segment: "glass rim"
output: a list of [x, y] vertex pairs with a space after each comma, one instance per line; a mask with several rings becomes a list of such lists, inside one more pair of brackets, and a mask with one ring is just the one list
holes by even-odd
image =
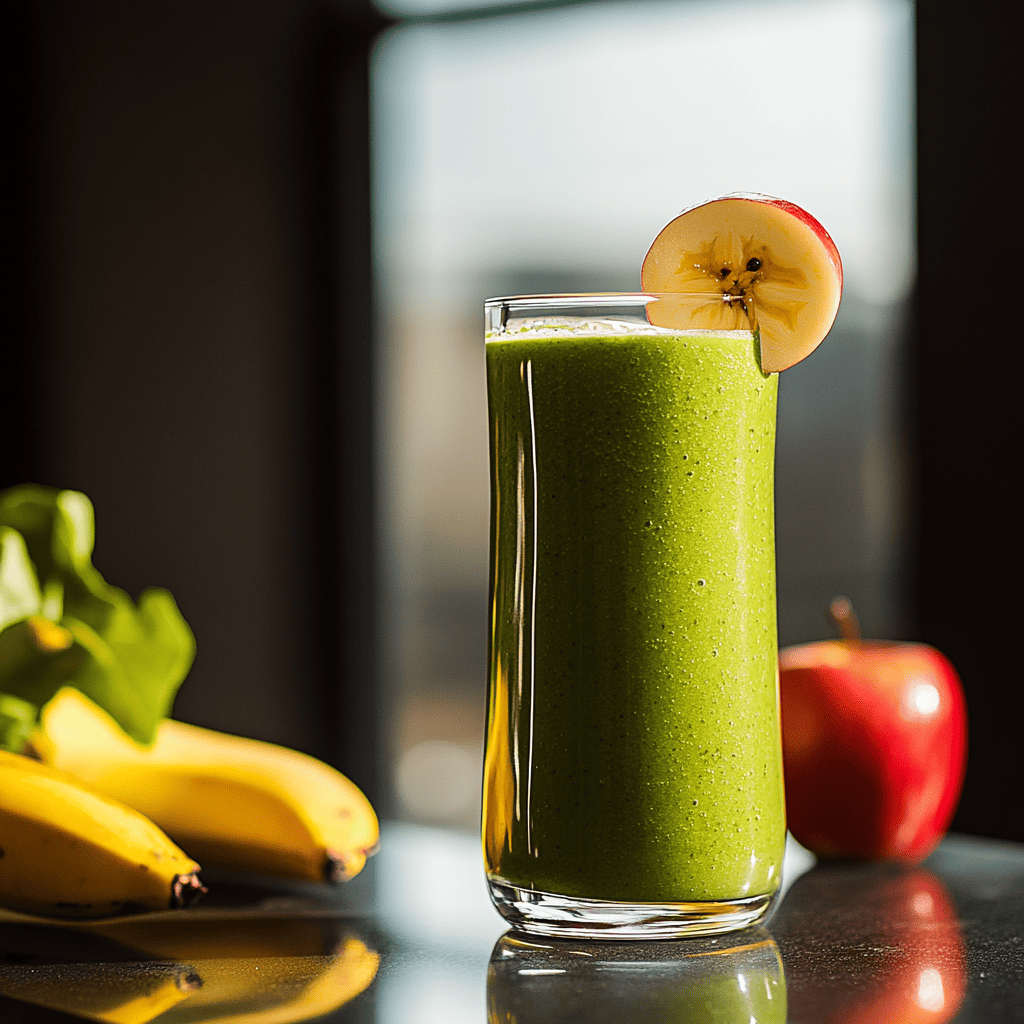
[[[753, 335], [755, 330], [744, 323], [711, 325], [692, 318], [696, 312], [719, 303], [726, 306], [739, 305], [745, 314], [747, 310], [743, 297], [709, 291], [661, 292], [634, 291], [630, 292], [595, 292], [510, 295], [486, 299], [484, 303], [485, 340], [504, 340], [509, 324], [519, 323], [519, 333], [528, 326], [539, 328], [543, 326], [564, 328], [568, 322], [621, 323], [632, 327], [634, 319], [642, 324], [644, 334], [655, 333], [670, 335], [742, 334]], [[679, 322], [673, 314], [677, 304], [690, 308], [690, 323]], [[657, 308], [663, 303], [666, 314]]]
[[675, 292], [618, 291], [612, 292], [550, 293], [526, 294], [492, 297], [484, 301], [485, 308], [513, 305], [524, 308], [542, 309], [553, 306], [579, 305], [596, 307], [621, 305], [642, 304], [668, 297], [687, 296], [701, 297], [707, 299], [715, 297], [714, 293], [698, 292]]

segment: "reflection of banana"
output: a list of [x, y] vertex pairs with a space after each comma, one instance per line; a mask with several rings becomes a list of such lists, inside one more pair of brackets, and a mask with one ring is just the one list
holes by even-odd
[[378, 841], [378, 823], [372, 808], [360, 790], [343, 775], [314, 758], [267, 743], [228, 735], [169, 720], [160, 725], [154, 747], [145, 750], [128, 739], [104, 712], [76, 691], [65, 688], [43, 710], [43, 732], [33, 741], [44, 759], [96, 789], [141, 811], [208, 866], [316, 880], [350, 878], [359, 872]]
[[[0, 918], [0, 1021], [33, 1021], [39, 1015], [28, 1007], [40, 1006], [111, 1024], [145, 1024], [199, 988], [200, 980], [193, 968], [173, 962], [174, 957], [154, 957], [90, 929], [102, 929], [100, 922], [62, 922], [60, 926]], [[103, 924], [166, 918], [172, 915], [150, 914], [108, 920]]]
[[294, 1024], [334, 1012], [366, 989], [376, 975], [380, 957], [356, 937], [348, 937], [331, 956], [266, 958], [248, 961], [243, 959], [197, 960], [191, 963], [204, 979], [204, 987], [177, 1012], [172, 1011], [159, 1024], [182, 1024], [199, 1020], [219, 1024]]
[[129, 918], [82, 926], [92, 935], [136, 948], [153, 957], [185, 963], [203, 979], [202, 991], [195, 992], [185, 1004], [161, 1018], [160, 1024], [183, 1024], [200, 1021], [221, 1024], [292, 1024], [332, 1012], [367, 988], [376, 974], [380, 957], [336, 919], [230, 916], [218, 919], [202, 914], [186, 920], [176, 915]]
[[146, 909], [164, 909], [182, 904], [203, 891], [195, 873], [199, 867], [142, 814], [90, 790], [63, 773], [23, 756], [0, 751], [0, 906], [46, 917], [100, 917]]
[[44, 970], [38, 966], [0, 965], [0, 994], [39, 1006], [60, 1011], [105, 1024], [146, 1024], [183, 1000], [201, 986], [200, 978], [193, 970], [177, 965], [137, 962], [112, 964], [102, 963], [64, 964], [55, 970]]

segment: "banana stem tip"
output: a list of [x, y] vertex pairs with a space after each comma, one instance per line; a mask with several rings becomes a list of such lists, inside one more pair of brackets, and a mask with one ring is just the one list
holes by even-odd
[[190, 906], [197, 902], [209, 890], [202, 883], [194, 871], [188, 874], [176, 875], [172, 884], [171, 909], [177, 909]]

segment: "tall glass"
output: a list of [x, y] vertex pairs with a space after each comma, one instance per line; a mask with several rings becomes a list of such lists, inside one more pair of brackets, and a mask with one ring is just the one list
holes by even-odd
[[765, 914], [780, 881], [785, 829], [778, 702], [773, 493], [777, 376], [762, 374], [752, 333], [668, 330], [649, 325], [648, 311], [673, 296], [596, 294], [491, 299], [485, 306], [491, 473], [491, 627], [482, 832], [487, 879], [495, 906], [515, 927], [546, 936], [645, 938], [717, 933], [747, 926]]

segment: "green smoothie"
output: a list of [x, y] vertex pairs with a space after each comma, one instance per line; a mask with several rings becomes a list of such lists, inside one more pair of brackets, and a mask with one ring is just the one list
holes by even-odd
[[492, 526], [490, 677], [483, 830], [488, 877], [514, 886], [579, 898], [631, 902], [716, 901], [771, 893], [779, 884], [785, 829], [777, 696], [773, 478], [777, 377], [760, 372], [754, 338], [746, 332], [690, 333], [591, 324], [586, 328], [543, 327], [488, 335], [486, 350], [491, 428]]

